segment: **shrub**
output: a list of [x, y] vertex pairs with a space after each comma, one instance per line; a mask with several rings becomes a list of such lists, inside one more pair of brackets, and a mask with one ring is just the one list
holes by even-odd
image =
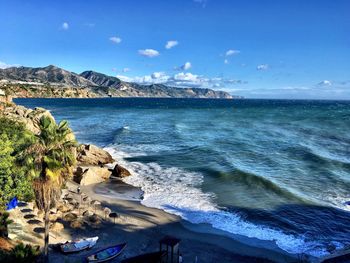
[[10, 251], [8, 252], [2, 252], [0, 255], [0, 262], [7, 262], [26, 263], [33, 263], [37, 262], [37, 260], [40, 254], [39, 246], [24, 245], [25, 244], [21, 243], [17, 245]]
[[9, 213], [5, 212], [0, 212], [0, 238], [7, 238], [8, 236], [8, 225], [12, 223], [13, 223], [13, 221], [9, 219]]

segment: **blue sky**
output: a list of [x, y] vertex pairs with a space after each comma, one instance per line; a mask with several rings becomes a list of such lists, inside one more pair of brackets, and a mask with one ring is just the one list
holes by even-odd
[[0, 68], [17, 65], [38, 67], [53, 64], [78, 73], [87, 70], [94, 70], [126, 80], [144, 83], [161, 83], [180, 86], [205, 87], [223, 90], [250, 98], [317, 98], [350, 99], [350, 1], [344, 0], [249, 0], [243, 1], [225, 0], [155, 0], [151, 1], [131, 0], [40, 1], [16, 0], [0, 0]]

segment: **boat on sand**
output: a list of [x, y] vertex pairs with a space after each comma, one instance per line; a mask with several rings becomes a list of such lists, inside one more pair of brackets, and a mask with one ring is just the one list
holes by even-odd
[[93, 263], [100, 262], [104, 262], [112, 259], [120, 255], [126, 246], [127, 245], [126, 243], [122, 243], [122, 244], [115, 245], [107, 248], [105, 248], [91, 255], [86, 258], [87, 262], [95, 262]]
[[64, 244], [62, 244], [61, 243], [60, 248], [63, 253], [73, 253], [81, 251], [87, 249], [92, 248], [97, 242], [98, 238], [97, 236], [95, 237], [89, 238], [85, 238], [73, 241], [68, 241]]

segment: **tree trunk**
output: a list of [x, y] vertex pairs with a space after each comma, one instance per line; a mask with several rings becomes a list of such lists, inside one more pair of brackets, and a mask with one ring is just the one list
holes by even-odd
[[44, 242], [45, 240], [44, 249], [44, 262], [47, 263], [49, 262], [48, 252], [49, 238], [49, 227], [50, 223], [49, 221], [50, 205], [50, 201], [49, 199], [47, 206], [45, 208], [45, 237]]

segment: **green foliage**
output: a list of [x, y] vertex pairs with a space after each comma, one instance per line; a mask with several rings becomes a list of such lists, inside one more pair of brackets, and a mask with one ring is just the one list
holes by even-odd
[[38, 141], [28, 150], [32, 155], [33, 170], [41, 172], [35, 180], [34, 189], [36, 197], [36, 202], [39, 209], [46, 209], [48, 204], [49, 203], [53, 204], [57, 196], [59, 196], [60, 188], [62, 185], [64, 177], [72, 170], [69, 168], [75, 164], [74, 147], [76, 147], [76, 142], [73, 138], [72, 131], [69, 129], [67, 121], [62, 121], [57, 125], [54, 120], [44, 115], [40, 120], [39, 126], [40, 128], [40, 134], [36, 136]]
[[8, 226], [9, 224], [13, 223], [13, 221], [9, 219], [9, 213], [5, 212], [0, 212], [0, 237], [3, 238], [7, 238], [8, 234]]
[[0, 254], [0, 262], [6, 262], [27, 263], [32, 263], [37, 262], [38, 256], [40, 255], [40, 251], [38, 246], [32, 247], [34, 246], [28, 245], [24, 245], [23, 243], [19, 243], [21, 244], [16, 245], [11, 251]]
[[26, 168], [23, 164], [24, 157], [23, 153], [25, 149], [31, 145], [35, 140], [34, 134], [26, 130], [24, 126], [6, 118], [0, 118], [0, 192], [0, 209], [3, 209], [8, 201], [15, 196], [22, 200], [29, 201], [34, 197], [32, 186], [32, 178], [28, 177], [27, 174]]

